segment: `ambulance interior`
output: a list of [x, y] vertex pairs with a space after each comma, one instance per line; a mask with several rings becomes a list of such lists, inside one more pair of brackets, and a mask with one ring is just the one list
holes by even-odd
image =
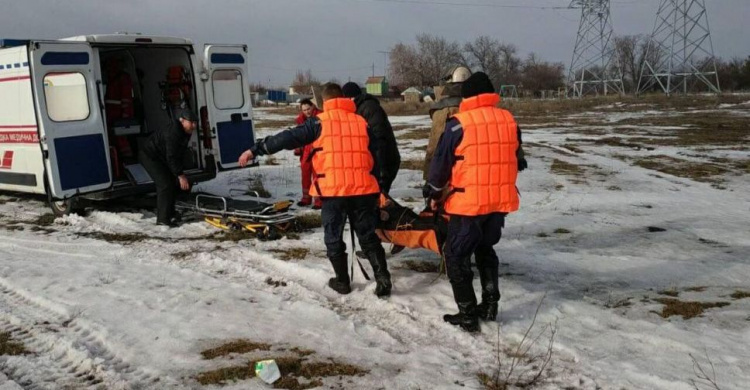
[[[191, 58], [187, 48], [177, 47], [104, 47], [99, 49], [103, 85], [107, 132], [112, 163], [113, 177], [115, 184], [137, 184], [141, 182], [133, 175], [132, 167], [138, 165], [138, 150], [152, 132], [165, 130], [184, 107], [190, 109], [197, 115], [198, 111]], [[186, 171], [202, 168], [197, 131], [195, 131], [189, 144], [184, 165]]]

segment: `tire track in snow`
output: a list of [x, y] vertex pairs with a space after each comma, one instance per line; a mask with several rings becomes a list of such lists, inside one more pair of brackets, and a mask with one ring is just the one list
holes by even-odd
[[[0, 279], [0, 332], [8, 332], [16, 340], [22, 343], [33, 354], [27, 355], [4, 357], [0, 359], [0, 368], [3, 373], [26, 389], [39, 390], [68, 388], [97, 390], [124, 389], [153, 386], [161, 380], [157, 375], [131, 365], [119, 357], [105, 345], [104, 336], [77, 318], [77, 314], [67, 315], [55, 309], [53, 304], [44, 302], [37, 298], [30, 298]], [[167, 387], [168, 383], [160, 383], [158, 387]]]

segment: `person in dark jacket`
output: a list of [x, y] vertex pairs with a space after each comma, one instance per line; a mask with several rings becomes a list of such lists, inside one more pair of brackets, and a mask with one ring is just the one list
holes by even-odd
[[448, 82], [444, 86], [441, 99], [431, 106], [429, 112], [432, 124], [428, 143], [425, 154], [425, 160], [423, 170], [423, 179], [427, 180], [431, 161], [439, 140], [444, 131], [445, 125], [452, 116], [457, 113], [462, 99], [461, 94], [461, 87], [463, 82], [471, 75], [471, 71], [467, 68], [463, 66], [459, 66], [450, 71], [452, 72], [443, 79]]
[[[425, 194], [430, 200], [431, 209], [437, 210], [440, 204], [450, 217], [444, 250], [447, 272], [459, 313], [445, 315], [443, 320], [471, 332], [479, 331], [479, 319], [492, 321], [496, 319], [500, 295], [498, 285], [498, 258], [493, 246], [499, 242], [506, 215], [519, 209], [520, 199], [516, 185], [517, 173], [526, 168], [526, 163], [520, 153], [521, 147], [520, 131], [512, 115], [507, 111], [496, 107], [500, 99], [487, 75], [477, 71], [462, 84], [462, 100], [458, 112], [447, 122], [431, 164]], [[473, 274], [471, 270], [471, 258], [474, 254], [482, 288], [482, 301], [478, 306], [473, 287]]]
[[376, 97], [366, 93], [363, 94], [360, 87], [355, 82], [349, 82], [344, 85], [342, 89], [345, 96], [353, 99], [357, 107], [356, 113], [364, 118], [371, 129], [376, 142], [376, 152], [378, 156], [380, 175], [378, 179], [381, 188], [381, 192], [385, 194], [389, 193], [391, 186], [397, 175], [401, 160], [397, 144], [392, 127], [385, 112]]
[[178, 184], [181, 190], [186, 191], [190, 190], [190, 184], [183, 170], [184, 159], [190, 137], [197, 126], [197, 120], [195, 114], [188, 109], [183, 109], [173, 122], [167, 127], [151, 134], [144, 143], [139, 152], [139, 160], [155, 184], [157, 197], [157, 225], [175, 226], [178, 222], [175, 218], [175, 204]]
[[344, 227], [348, 218], [374, 271], [376, 283], [375, 293], [379, 298], [390, 295], [392, 285], [385, 257], [385, 252], [375, 231], [378, 220], [377, 207], [379, 193], [377, 156], [374, 150], [374, 136], [365, 119], [355, 113], [356, 108], [352, 100], [344, 98], [340, 85], [327, 83], [322, 92], [324, 101], [323, 112], [296, 127], [262, 139], [239, 157], [239, 165], [244, 167], [254, 156], [273, 154], [283, 149], [290, 150], [312, 144], [312, 160], [315, 177], [311, 190], [313, 196], [322, 197], [322, 218], [327, 255], [332, 264], [335, 274], [328, 282], [329, 287], [341, 294], [351, 293], [346, 246], [343, 239]]

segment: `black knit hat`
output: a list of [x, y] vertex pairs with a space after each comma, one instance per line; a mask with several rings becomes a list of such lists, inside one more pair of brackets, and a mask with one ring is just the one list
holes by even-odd
[[494, 93], [495, 91], [491, 81], [488, 76], [488, 75], [483, 72], [476, 72], [463, 82], [461, 89], [461, 96], [464, 98], [470, 98], [485, 93]]
[[192, 110], [185, 108], [180, 113], [179, 118], [184, 119], [191, 122], [196, 122], [198, 121], [196, 116], [192, 111]]
[[347, 97], [351, 98], [356, 97], [360, 95], [362, 91], [358, 84], [357, 84], [353, 82], [347, 82], [347, 83], [343, 85], [342, 90], [345, 97]]

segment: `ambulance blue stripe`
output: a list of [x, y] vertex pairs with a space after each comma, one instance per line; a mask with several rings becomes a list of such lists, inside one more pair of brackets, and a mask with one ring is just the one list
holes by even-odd
[[242, 64], [245, 62], [243, 56], [239, 54], [219, 53], [215, 53], [211, 55], [211, 63], [218, 64]]
[[108, 183], [110, 180], [104, 142], [102, 133], [54, 139], [57, 162], [62, 190], [67, 190]]
[[41, 65], [85, 65], [89, 63], [89, 54], [85, 52], [46, 52], [41, 59]]
[[0, 70], [3, 70], [4, 69], [4, 65], [0, 65]]
[[253, 125], [251, 120], [243, 120], [239, 122], [221, 122], [217, 123], [217, 135], [219, 143], [220, 153], [220, 161], [224, 164], [231, 164], [237, 162], [242, 153], [254, 145]]

